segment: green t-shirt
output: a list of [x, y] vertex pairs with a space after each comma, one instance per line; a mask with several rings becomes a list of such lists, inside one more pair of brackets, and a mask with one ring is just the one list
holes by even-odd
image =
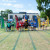
[[12, 25], [14, 25], [14, 22], [12, 22]]

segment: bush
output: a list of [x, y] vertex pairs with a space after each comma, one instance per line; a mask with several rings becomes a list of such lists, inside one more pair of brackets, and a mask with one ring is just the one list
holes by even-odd
[[40, 17], [43, 18], [47, 19], [47, 14], [46, 16], [45, 12], [41, 12]]

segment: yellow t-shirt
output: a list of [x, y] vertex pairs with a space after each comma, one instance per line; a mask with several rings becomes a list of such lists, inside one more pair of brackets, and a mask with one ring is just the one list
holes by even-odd
[[45, 25], [45, 22], [43, 22], [42, 25]]
[[47, 24], [49, 23], [45, 22], [45, 26], [49, 25]]

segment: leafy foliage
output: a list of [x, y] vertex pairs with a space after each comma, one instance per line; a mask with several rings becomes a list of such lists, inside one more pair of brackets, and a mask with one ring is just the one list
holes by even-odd
[[[50, 5], [49, 7], [50, 0], [36, 0], [37, 4], [38, 4], [37, 8], [41, 13], [42, 17], [45, 12], [45, 16], [46, 15], [50, 18], [50, 14], [49, 16], [50, 12]], [[43, 12], [42, 13], [42, 11], [43, 11]], [[46, 18], [47, 17], [45, 17], [45, 18]]]
[[49, 15], [49, 20], [50, 18], [50, 8], [46, 10], [45, 13], [48, 17]]
[[13, 11], [8, 9], [4, 11], [1, 11], [1, 16], [4, 18], [8, 19], [8, 15], [9, 13], [13, 13]]
[[47, 17], [47, 15], [45, 14], [46, 13], [42, 11], [40, 15], [42, 16], [39, 17], [44, 18], [46, 19]]

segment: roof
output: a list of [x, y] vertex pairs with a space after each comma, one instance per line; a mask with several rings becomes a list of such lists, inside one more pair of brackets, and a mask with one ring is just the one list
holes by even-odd
[[[23, 13], [8, 13], [11, 14], [25, 14]], [[25, 13], [28, 14], [39, 14], [37, 13]]]

